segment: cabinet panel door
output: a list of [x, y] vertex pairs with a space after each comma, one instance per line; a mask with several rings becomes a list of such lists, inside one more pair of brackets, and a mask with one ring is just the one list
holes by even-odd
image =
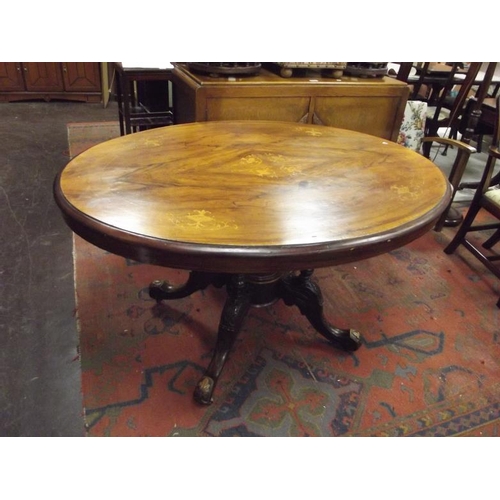
[[0, 91], [20, 91], [24, 90], [24, 83], [22, 75], [21, 67], [21, 63], [7, 62], [2, 62], [0, 65]]
[[358, 131], [391, 140], [396, 125], [395, 120], [398, 115], [398, 111], [401, 97], [379, 96], [357, 96], [355, 97], [318, 97], [315, 102], [313, 123], [319, 123], [330, 126]]
[[66, 91], [79, 91], [83, 92], [88, 91], [100, 91], [101, 86], [100, 81], [99, 63], [95, 62], [67, 62], [62, 63], [64, 84]]
[[207, 98], [206, 121], [223, 120], [266, 120], [296, 122], [305, 122], [307, 119], [310, 101], [310, 97], [277, 97], [273, 98], [265, 97], [236, 97], [232, 98]]
[[26, 84], [26, 90], [31, 91], [42, 91], [46, 92], [55, 91], [63, 91], [64, 89], [60, 63], [52, 62], [29, 62], [27, 63], [23, 63], [24, 76]]

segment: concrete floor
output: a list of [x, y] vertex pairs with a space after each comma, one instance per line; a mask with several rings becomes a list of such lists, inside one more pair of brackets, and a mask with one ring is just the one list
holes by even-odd
[[99, 104], [56, 102], [32, 102], [28, 103], [0, 103], [0, 233], [2, 237], [0, 248], [0, 436], [79, 436], [83, 434], [79, 363], [77, 356], [77, 335], [74, 314], [74, 297], [72, 251], [72, 236], [53, 200], [52, 185], [55, 175], [69, 161], [66, 126], [67, 122], [118, 120], [117, 108], [112, 105], [105, 109]]
[[[80, 387], [80, 370], [77, 352], [78, 339], [74, 314], [74, 292], [72, 250], [72, 236], [53, 200], [52, 185], [55, 175], [68, 161], [66, 123], [74, 122], [118, 120], [116, 104], [112, 103], [105, 109], [99, 104], [56, 102], [33, 102], [29, 103], [0, 103], [0, 232], [2, 239], [0, 250], [0, 436], [84, 436]], [[477, 178], [486, 158], [484, 153], [472, 157], [466, 176], [467, 180]], [[452, 150], [447, 156], [436, 155], [435, 161], [446, 173], [453, 158]], [[470, 193], [462, 192], [461, 199], [470, 198]]]

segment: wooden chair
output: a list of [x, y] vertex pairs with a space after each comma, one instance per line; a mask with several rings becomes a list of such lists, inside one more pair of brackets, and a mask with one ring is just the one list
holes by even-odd
[[[395, 64], [399, 64], [399, 70], [398, 70], [396, 75], [396, 79], [404, 82], [407, 83], [412, 69], [413, 63], [411, 62], [401, 62]], [[390, 74], [389, 72], [389, 76], [391, 76]]]
[[[424, 84], [426, 76], [428, 73], [429, 62], [424, 63], [420, 68], [419, 74], [415, 74], [415, 63], [411, 62], [400, 62], [399, 65], [399, 69], [395, 75], [395, 78], [408, 84], [410, 88], [410, 92], [409, 101], [422, 101], [427, 102], [428, 92], [429, 88]], [[390, 72], [388, 76], [392, 76]]]
[[[429, 70], [430, 62], [425, 62], [423, 63], [417, 63], [419, 68], [418, 76], [413, 79], [411, 92], [410, 99], [415, 100], [423, 100], [427, 102], [431, 94], [432, 86], [432, 82], [428, 81], [431, 77]], [[455, 70], [454, 68], [450, 73], [450, 77], [452, 78], [454, 74]]]
[[[482, 63], [478, 62], [472, 62], [462, 81], [457, 84], [458, 63], [454, 63], [450, 70], [450, 74], [446, 76], [445, 80], [441, 80], [442, 89], [435, 88], [434, 93], [434, 97], [430, 97], [426, 124], [425, 137], [437, 137], [440, 128], [452, 128], [458, 121], [463, 112], [467, 98], [475, 81]], [[433, 141], [427, 141], [424, 145], [423, 152], [426, 157], [430, 157], [431, 146]], [[456, 96], [450, 96], [450, 92], [455, 85], [459, 85], [460, 87]], [[429, 82], [434, 82], [435, 86], [440, 85], [436, 76], [434, 80], [428, 79]], [[468, 143], [471, 139], [466, 137], [462, 142]]]
[[[500, 185], [492, 185], [493, 170], [497, 159], [500, 159], [500, 95], [496, 99], [497, 119], [492, 144], [489, 149], [488, 159], [482, 177], [463, 222], [452, 240], [444, 250], [445, 254], [452, 254], [461, 244], [468, 250], [493, 273], [500, 280], [500, 267], [494, 263], [500, 259], [500, 255], [491, 248], [500, 241]], [[467, 233], [492, 229], [496, 231], [480, 245], [489, 252], [479, 249], [479, 244], [467, 238]], [[480, 223], [474, 222], [481, 210], [485, 210], [497, 220], [492, 222]], [[500, 308], [500, 297], [496, 304]]]
[[[470, 156], [470, 155], [476, 152], [476, 149], [468, 144], [458, 140], [438, 136], [433, 137], [424, 137], [422, 141], [423, 150], [427, 144], [437, 143], [446, 147], [449, 146], [456, 148], [457, 152], [448, 179], [455, 193], [458, 189]], [[461, 214], [452, 207], [453, 197], [447, 208], [438, 220], [434, 228], [435, 231], [441, 231], [444, 226], [457, 226], [462, 220]]]
[[[482, 63], [477, 61], [469, 64], [469, 69], [460, 82], [460, 88], [456, 96], [450, 99], [449, 92], [455, 83], [448, 81], [437, 97], [432, 99], [434, 106], [429, 106], [426, 122], [425, 133], [426, 139], [423, 144], [423, 155], [430, 159], [431, 145], [437, 141], [444, 146], [444, 152], [451, 146], [457, 145], [458, 150], [449, 179], [456, 193], [459, 187], [470, 154], [476, 152], [476, 148], [466, 148], [450, 142], [437, 140], [440, 128], [446, 128], [451, 129], [458, 121], [463, 114], [467, 99], [475, 82]], [[441, 230], [443, 225], [454, 227], [460, 225], [463, 219], [461, 213], [450, 205], [449, 209], [445, 211], [440, 221], [436, 226], [436, 230]], [[459, 142], [466, 145], [470, 144], [473, 134], [471, 127], [468, 122], [465, 126], [465, 131]], [[452, 69], [458, 70], [455, 62]], [[469, 121], [473, 122], [472, 115]]]
[[451, 125], [450, 133], [450, 137], [457, 138], [459, 133], [465, 136], [467, 127], [469, 127], [471, 133], [477, 144], [477, 151], [482, 153], [482, 143], [484, 135], [492, 136], [494, 132], [494, 127], [481, 121], [480, 119], [481, 109], [484, 99], [488, 97], [491, 85], [495, 73], [497, 62], [489, 62], [481, 82], [478, 84], [476, 92], [474, 96], [467, 99], [461, 117]]
[[[454, 190], [457, 190], [469, 159], [470, 155], [476, 151], [473, 147], [460, 141], [452, 139], [439, 137], [431, 137], [425, 138], [424, 134], [427, 106], [426, 102], [409, 100], [406, 104], [403, 120], [401, 125], [397, 143], [415, 151], [420, 152], [424, 143], [429, 142], [436, 142], [446, 147], [449, 145], [457, 149], [457, 153], [449, 176], [449, 180]], [[450, 205], [440, 218], [434, 228], [437, 232], [441, 230], [446, 221], [451, 208], [451, 202]]]

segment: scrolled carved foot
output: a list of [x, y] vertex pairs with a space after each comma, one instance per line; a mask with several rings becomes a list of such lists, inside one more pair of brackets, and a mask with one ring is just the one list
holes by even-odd
[[159, 302], [169, 297], [171, 293], [174, 288], [171, 284], [166, 281], [162, 280], [154, 280], [149, 286], [149, 294], [151, 298]]
[[326, 319], [323, 313], [323, 300], [321, 291], [318, 285], [311, 280], [312, 270], [304, 270], [297, 276], [290, 274], [282, 280], [281, 296], [287, 305], [296, 305], [300, 311], [317, 331], [337, 348], [347, 351], [356, 351], [361, 345], [361, 337], [358, 331], [351, 329], [342, 329], [332, 326]]
[[[351, 346], [345, 350], [352, 351], [356, 350], [360, 347], [361, 343], [361, 336], [359, 332], [353, 329], [343, 330], [339, 329], [335, 329], [340, 332], [345, 332], [346, 338], [345, 342]], [[347, 339], [348, 336], [348, 341]]]
[[201, 404], [208, 405], [212, 404], [213, 400], [213, 393], [215, 386], [215, 382], [212, 378], [208, 376], [204, 376], [198, 383], [193, 395], [195, 401]]
[[317, 317], [316, 313], [314, 318], [307, 315], [310, 322], [320, 334], [324, 337], [336, 347], [345, 351], [350, 351], [348, 352], [356, 351], [361, 345], [361, 337], [359, 332], [353, 329], [344, 329], [336, 328], [329, 324], [322, 315]]

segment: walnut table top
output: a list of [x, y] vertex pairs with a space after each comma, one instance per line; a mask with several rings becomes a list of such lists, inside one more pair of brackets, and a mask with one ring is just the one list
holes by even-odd
[[432, 162], [418, 154], [386, 140], [351, 131], [321, 126], [278, 122], [228, 121], [195, 123], [155, 129], [114, 139], [98, 145], [77, 156], [64, 169], [56, 181], [55, 196], [70, 226], [97, 246], [142, 261], [176, 267], [209, 271], [224, 271], [229, 263], [238, 272], [258, 272], [304, 267], [319, 267], [366, 258], [405, 244], [426, 232], [449, 203], [450, 189], [446, 178]]

